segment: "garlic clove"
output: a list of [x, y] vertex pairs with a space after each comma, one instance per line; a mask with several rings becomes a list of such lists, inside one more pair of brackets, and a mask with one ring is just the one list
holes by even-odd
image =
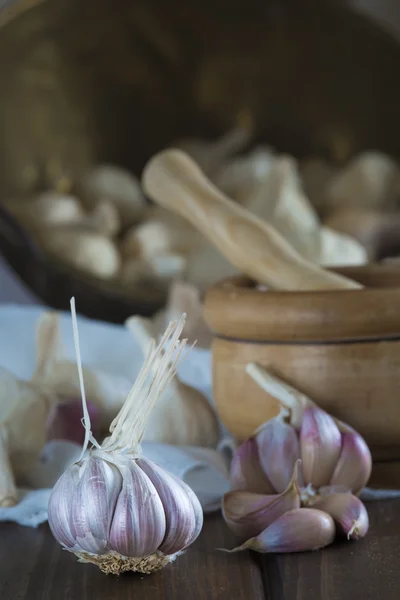
[[155, 553], [163, 541], [166, 533], [166, 519], [163, 505], [155, 487], [149, 478], [133, 460], [128, 460], [122, 464], [120, 457], [117, 464], [123, 476], [122, 488], [117, 501], [109, 534], [109, 545], [111, 549], [126, 557], [143, 557]]
[[304, 479], [306, 485], [311, 484], [315, 489], [328, 484], [340, 455], [341, 449], [341, 434], [333, 418], [326, 412], [316, 407], [310, 407], [304, 411], [300, 434], [300, 442]]
[[347, 536], [348, 539], [359, 539], [365, 536], [369, 527], [369, 520], [367, 511], [363, 503], [356, 496], [349, 494], [336, 493], [322, 498], [313, 504], [313, 508], [323, 511], [331, 515], [335, 522], [340, 533]]
[[122, 477], [117, 467], [105, 460], [92, 456], [81, 465], [79, 471], [79, 482], [72, 497], [70, 513], [71, 532], [79, 547], [84, 551], [101, 554], [108, 550], [108, 534], [116, 504], [122, 485]]
[[333, 542], [335, 535], [335, 526], [331, 516], [319, 510], [308, 508], [301, 508], [288, 511], [276, 520], [259, 535], [248, 540], [242, 545], [233, 551], [237, 551], [249, 549], [262, 553], [286, 553], [316, 550], [326, 546]]
[[145, 459], [139, 459], [137, 463], [149, 478], [155, 487], [160, 498], [164, 509], [166, 521], [166, 533], [159, 550], [165, 554], [170, 555], [181, 551], [193, 542], [198, 536], [201, 530], [203, 521], [203, 513], [200, 503], [194, 494], [189, 497], [187, 490], [188, 486], [176, 477], [160, 468], [154, 463]]
[[368, 482], [372, 468], [372, 459], [370, 451], [365, 441], [359, 434], [355, 433], [342, 433], [342, 449], [330, 481], [331, 486], [342, 485], [348, 487], [356, 496]]
[[230, 475], [231, 485], [233, 490], [244, 490], [255, 493], [266, 494], [274, 494], [276, 491], [271, 483], [268, 479], [260, 463], [259, 451], [256, 439], [254, 437], [249, 439], [236, 449], [231, 464]]
[[[283, 492], [286, 488], [291, 480], [295, 464], [300, 457], [300, 446], [297, 434], [293, 428], [284, 422], [282, 418], [279, 416], [272, 419], [259, 429], [256, 435], [256, 439], [260, 458], [260, 463], [270, 482], [277, 492]], [[300, 485], [302, 485], [302, 474], [300, 475], [301, 480]]]
[[71, 503], [74, 492], [79, 482], [79, 465], [75, 463], [68, 468], [55, 484], [50, 496], [48, 506], [48, 520], [51, 531], [58, 542], [65, 548], [69, 550], [74, 550], [77, 546], [76, 540], [71, 528]]
[[282, 494], [272, 495], [257, 494], [244, 491], [231, 491], [224, 495], [222, 507], [222, 511], [224, 519], [231, 531], [241, 539], [247, 539], [257, 535], [283, 514], [288, 511], [296, 508], [300, 508], [300, 495], [297, 481], [298, 475], [298, 462], [295, 466], [291, 481], [286, 489]]

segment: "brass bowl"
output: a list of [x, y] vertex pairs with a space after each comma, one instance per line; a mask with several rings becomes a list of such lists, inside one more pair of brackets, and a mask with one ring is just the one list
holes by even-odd
[[[138, 0], [134, 2], [101, 0], [13, 0], [0, 14], [0, 192], [3, 197], [15, 197], [26, 192], [30, 174], [38, 173], [37, 187], [44, 187], [57, 172], [77, 177], [89, 165], [99, 162], [117, 163], [139, 174], [146, 160], [156, 151], [181, 136], [213, 136], [229, 128], [243, 108], [251, 112], [260, 141], [266, 140], [280, 149], [300, 156], [315, 153], [340, 161], [365, 148], [379, 149], [400, 157], [400, 125], [398, 118], [400, 87], [397, 78], [400, 53], [398, 42], [372, 22], [345, 7], [319, 1], [201, 0], [182, 1]], [[10, 232], [10, 223], [0, 219], [0, 249], [21, 278], [47, 303], [58, 308], [66, 308], [73, 290], [77, 296], [78, 306], [89, 315], [119, 322], [132, 312], [151, 313], [163, 300], [130, 299], [49, 263], [25, 238]]]

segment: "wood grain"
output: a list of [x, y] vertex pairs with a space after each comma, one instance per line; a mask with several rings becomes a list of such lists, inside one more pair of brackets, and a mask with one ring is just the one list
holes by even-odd
[[96, 567], [79, 563], [74, 555], [62, 550], [53, 538], [47, 525], [41, 526], [37, 529], [24, 528], [13, 524], [0, 524], [0, 600], [138, 600], [220, 600], [262, 600], [264, 596], [260, 570], [254, 554], [232, 555], [218, 551], [219, 547], [233, 547], [234, 539], [218, 514], [205, 519], [204, 531], [193, 546], [170, 566], [150, 576], [128, 574], [118, 577], [104, 575]]
[[370, 531], [365, 539], [354, 542], [341, 541], [320, 552], [304, 553], [297, 555], [271, 555], [259, 557], [268, 597], [274, 600], [319, 600], [374, 600], [380, 598], [387, 600], [397, 600], [400, 587], [400, 572], [398, 568], [400, 553], [400, 501], [381, 501], [367, 504], [370, 520]]
[[149, 161], [145, 168], [142, 179], [143, 188], [150, 198], [160, 205], [181, 215], [189, 221], [210, 240], [235, 267], [256, 280], [277, 289], [356, 289], [361, 285], [344, 277], [324, 270], [315, 264], [306, 260], [271, 226], [231, 200], [217, 189], [207, 178], [192, 159], [182, 151], [170, 149], [159, 153]]
[[198, 542], [172, 565], [161, 572], [150, 576], [127, 574], [120, 577], [106, 576], [91, 565], [80, 565], [73, 555], [61, 550], [46, 525], [34, 529], [0, 523], [0, 600], [135, 600], [262, 600], [355, 600], [359, 598], [365, 600], [397, 600], [400, 587], [400, 572], [398, 568], [400, 553], [400, 500], [367, 503], [371, 524], [370, 531], [365, 539], [357, 542], [338, 542], [323, 551], [284, 555], [262, 555], [246, 553], [231, 555], [216, 551], [217, 546], [231, 547], [233, 540], [218, 514], [208, 517]]

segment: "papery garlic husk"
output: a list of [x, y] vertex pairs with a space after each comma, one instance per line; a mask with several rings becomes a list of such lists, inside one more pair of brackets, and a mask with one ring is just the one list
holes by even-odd
[[233, 552], [249, 549], [262, 553], [288, 553], [315, 550], [322, 548], [332, 543], [335, 537], [335, 526], [332, 517], [326, 513], [316, 509], [308, 508], [299, 508], [286, 512], [256, 537], [251, 538], [239, 547], [234, 549]]
[[300, 434], [300, 443], [304, 480], [306, 485], [310, 484], [315, 488], [328, 484], [340, 455], [341, 449], [341, 434], [333, 418], [326, 412], [316, 407], [306, 408], [304, 412]]
[[[280, 493], [284, 491], [288, 485], [292, 477], [294, 467], [300, 456], [300, 446], [298, 437], [296, 431], [288, 424], [284, 422], [284, 412], [280, 415], [272, 419], [259, 428], [256, 435], [256, 439], [259, 451], [260, 463], [269, 481], [277, 492]], [[303, 485], [303, 477], [300, 471], [300, 485]]]
[[14, 375], [5, 369], [0, 368], [0, 507], [12, 506], [17, 503], [17, 497], [16, 480], [23, 482], [36, 462], [46, 442], [47, 437], [46, 430], [47, 419], [58, 399], [56, 395], [49, 393], [34, 383], [17, 379]]
[[[36, 340], [37, 358], [36, 369], [31, 381], [39, 385], [50, 394], [58, 396], [61, 402], [70, 401], [75, 401], [80, 398], [80, 385], [78, 375], [77, 364], [65, 358], [65, 353], [61, 338], [61, 324], [59, 312], [45, 312], [39, 318], [36, 325]], [[110, 423], [118, 413], [124, 403], [132, 385], [127, 378], [117, 375], [113, 375], [98, 369], [86, 367], [82, 369], [87, 399], [98, 408], [99, 413], [97, 422], [100, 431], [107, 431]]]
[[173, 323], [169, 326], [158, 347], [153, 343], [149, 349], [144, 365], [122, 409], [110, 427], [110, 435], [100, 447], [91, 436], [87, 413], [85, 419], [86, 431], [95, 446], [90, 452], [88, 457], [69, 467], [55, 485], [49, 500], [49, 524], [54, 535], [64, 548], [76, 554], [81, 561], [96, 564], [103, 572], [117, 574], [129, 570], [149, 573], [164, 567], [193, 542], [201, 530], [203, 518], [201, 505], [192, 490], [182, 481], [141, 456], [140, 444], [149, 414], [163, 392], [165, 386], [173, 375], [186, 342], [178, 340], [184, 324], [184, 316], [177, 325]]
[[230, 472], [230, 476], [231, 486], [233, 490], [243, 490], [254, 493], [265, 494], [275, 494], [276, 491], [267, 477], [261, 465], [258, 445], [255, 437], [251, 437], [237, 448], [234, 453], [231, 463]]
[[321, 498], [312, 505], [316, 509], [321, 510], [331, 515], [336, 524], [338, 531], [349, 539], [359, 539], [365, 536], [368, 531], [369, 525], [368, 513], [364, 505], [359, 498], [351, 494], [335, 493]]
[[370, 451], [364, 439], [357, 432], [344, 432], [342, 435], [342, 443], [341, 452], [330, 480], [330, 486], [344, 485], [356, 495], [358, 495], [368, 482], [372, 468], [372, 459]]
[[285, 491], [280, 494], [272, 495], [266, 495], [253, 493], [245, 491], [231, 491], [224, 495], [222, 505], [222, 512], [224, 519], [228, 526], [235, 535], [243, 540], [245, 540], [257, 535], [276, 520], [280, 516], [286, 512], [296, 508], [300, 508], [300, 493], [298, 485], [298, 462], [295, 466], [291, 481]]
[[[201, 392], [184, 383], [175, 375], [169, 382], [160, 400], [153, 410], [148, 420], [143, 439], [152, 442], [215, 448], [220, 438], [220, 431], [218, 421], [215, 413], [207, 399]], [[132, 317], [126, 321], [126, 326], [146, 354], [151, 338], [155, 335], [152, 322], [148, 319], [140, 317]]]

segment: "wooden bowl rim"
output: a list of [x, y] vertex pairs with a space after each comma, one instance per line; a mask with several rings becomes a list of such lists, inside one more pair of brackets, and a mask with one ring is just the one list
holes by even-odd
[[253, 281], [243, 276], [237, 276], [222, 280], [208, 290], [205, 299], [205, 319], [215, 336], [235, 340], [239, 342], [288, 343], [354, 343], [380, 341], [390, 341], [400, 339], [400, 266], [373, 264], [364, 266], [350, 267], [338, 267], [330, 270], [348, 276], [367, 286], [356, 290], [280, 291], [274, 290], [262, 291], [255, 288]]

